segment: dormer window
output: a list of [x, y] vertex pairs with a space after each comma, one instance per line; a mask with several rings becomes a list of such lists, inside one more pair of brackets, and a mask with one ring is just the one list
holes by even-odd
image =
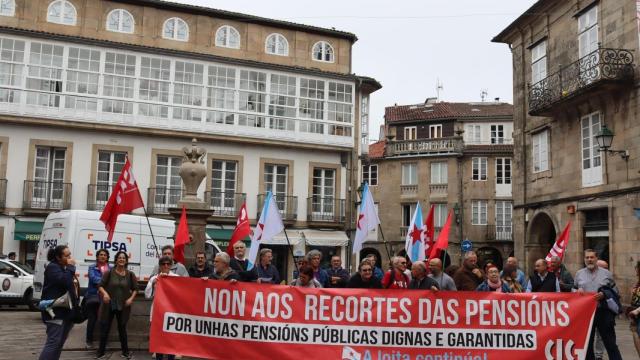
[[219, 28], [216, 33], [215, 42], [215, 46], [231, 48], [238, 49], [240, 48], [240, 35], [238, 31], [233, 27], [228, 25], [224, 25]]
[[189, 29], [187, 24], [184, 20], [180, 18], [174, 17], [166, 20], [163, 26], [163, 38], [172, 40], [181, 41], [188, 41], [189, 35]]
[[281, 34], [275, 33], [268, 36], [265, 43], [265, 49], [266, 53], [274, 55], [284, 56], [288, 56], [289, 47], [287, 39]]
[[15, 1], [13, 0], [0, 0], [0, 16], [14, 16], [15, 14]]
[[324, 41], [321, 41], [316, 43], [313, 47], [312, 54], [313, 60], [317, 61], [333, 63], [335, 59], [334, 56], [334, 50], [332, 46], [328, 42]]
[[134, 33], [134, 19], [132, 15], [126, 10], [122, 9], [115, 9], [110, 12], [107, 17], [107, 22], [106, 26], [108, 31], [127, 33]]
[[77, 13], [76, 9], [70, 1], [64, 0], [56, 0], [50, 4], [48, 9], [47, 16], [47, 21], [53, 23], [72, 26], [76, 25], [77, 17]]

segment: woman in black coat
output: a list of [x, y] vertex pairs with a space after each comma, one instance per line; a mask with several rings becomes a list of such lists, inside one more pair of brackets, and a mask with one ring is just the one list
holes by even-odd
[[74, 324], [72, 319], [73, 313], [72, 308], [78, 306], [78, 290], [77, 281], [75, 277], [75, 261], [72, 259], [70, 249], [65, 245], [60, 245], [50, 250], [47, 256], [49, 263], [45, 269], [43, 289], [41, 299], [44, 300], [53, 300], [68, 294], [71, 304], [70, 308], [64, 307], [53, 307], [54, 316], [52, 318], [47, 311], [42, 311], [42, 318], [46, 326], [46, 332], [47, 338], [42, 351], [38, 360], [55, 360], [59, 359], [64, 344], [70, 331]]
[[381, 281], [373, 276], [373, 267], [369, 261], [365, 259], [359, 264], [358, 268], [358, 272], [353, 275], [349, 280], [346, 287], [349, 288], [359, 288], [378, 289], [382, 289]]

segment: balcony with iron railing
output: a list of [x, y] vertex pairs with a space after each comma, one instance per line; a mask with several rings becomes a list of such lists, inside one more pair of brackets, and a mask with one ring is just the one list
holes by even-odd
[[560, 70], [548, 76], [542, 80], [530, 86], [529, 93], [529, 114], [536, 116], [551, 116], [556, 105], [574, 99], [578, 99], [580, 95], [597, 90], [610, 91], [622, 86], [627, 86], [633, 84], [634, 74], [634, 56], [630, 50], [622, 49], [600, 48], [567, 66], [561, 66]]
[[148, 188], [147, 207], [148, 214], [160, 215], [169, 214], [169, 209], [178, 207], [178, 203], [183, 195], [183, 191], [182, 187], [156, 187], [152, 188]]
[[342, 225], [345, 221], [345, 200], [331, 197], [319, 197], [315, 196], [313, 197], [307, 198], [307, 220], [312, 223], [320, 223], [328, 225]]
[[[276, 200], [276, 204], [280, 212], [281, 216], [284, 221], [294, 221], [297, 219], [298, 201], [298, 196], [280, 195], [274, 195]], [[259, 218], [263, 207], [266, 194], [258, 194], [258, 208], [257, 218]]]
[[113, 188], [113, 184], [89, 184], [87, 192], [87, 209], [90, 210], [99, 211], [103, 210], [112, 192]]
[[0, 209], [4, 209], [6, 206], [6, 195], [8, 179], [0, 179]]
[[511, 226], [506, 226], [486, 225], [486, 240], [509, 241], [513, 241], [513, 235]]
[[213, 216], [221, 217], [236, 218], [240, 209], [240, 208], [246, 199], [246, 193], [238, 193], [231, 191], [205, 191], [205, 199], [209, 204], [210, 208], [214, 211]]
[[47, 181], [25, 180], [23, 191], [23, 209], [28, 210], [45, 211], [69, 209], [71, 204], [71, 194], [72, 184], [59, 181]]
[[456, 137], [448, 137], [427, 139], [405, 140], [389, 140], [387, 147], [388, 156], [428, 155], [444, 155], [461, 153], [463, 148], [463, 142], [462, 137], [454, 136]]

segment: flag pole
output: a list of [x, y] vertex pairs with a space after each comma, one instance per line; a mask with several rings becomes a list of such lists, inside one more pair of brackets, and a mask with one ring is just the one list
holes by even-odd
[[146, 206], [141, 207], [143, 208], [144, 213], [150, 232], [156, 253], [156, 254], [160, 259], [160, 254], [158, 250], [158, 246], [157, 246], [150, 222], [146, 209]]
[[386, 240], [383, 233], [383, 232], [382, 228], [379, 222], [378, 227], [383, 241], [384, 247], [385, 249], [389, 259], [389, 261], [391, 261], [391, 257], [390, 252], [388, 248]]
[[292, 256], [292, 260], [293, 260], [296, 271], [299, 273], [299, 271], [293, 250], [293, 248], [288, 237], [288, 235], [286, 231], [286, 227], [283, 229], [288, 246]]

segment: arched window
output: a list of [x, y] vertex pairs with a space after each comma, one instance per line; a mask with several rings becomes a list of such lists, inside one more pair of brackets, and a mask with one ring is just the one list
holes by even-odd
[[107, 17], [107, 21], [106, 26], [109, 31], [128, 33], [134, 33], [134, 28], [135, 22], [133, 16], [127, 10], [121, 9], [115, 9], [110, 12]]
[[70, 1], [64, 0], [56, 0], [51, 3], [48, 8], [47, 17], [48, 22], [66, 25], [76, 25], [77, 16], [77, 12], [75, 7]]
[[265, 48], [266, 53], [271, 54], [283, 56], [288, 56], [288, 52], [289, 48], [287, 39], [283, 35], [276, 33], [270, 35], [266, 38]]
[[215, 45], [221, 47], [226, 47], [230, 48], [239, 49], [240, 47], [240, 35], [238, 31], [233, 27], [228, 25], [224, 25], [219, 28], [216, 33], [215, 41]]
[[332, 46], [328, 42], [324, 41], [319, 41], [313, 46], [312, 53], [313, 60], [317, 61], [328, 62], [334, 63], [334, 50]]
[[5, 16], [14, 16], [15, 14], [15, 1], [13, 0], [0, 0], [0, 15]]
[[170, 39], [180, 41], [188, 41], [189, 35], [189, 29], [187, 23], [183, 20], [179, 18], [175, 17], [166, 20], [163, 26], [163, 38]]

